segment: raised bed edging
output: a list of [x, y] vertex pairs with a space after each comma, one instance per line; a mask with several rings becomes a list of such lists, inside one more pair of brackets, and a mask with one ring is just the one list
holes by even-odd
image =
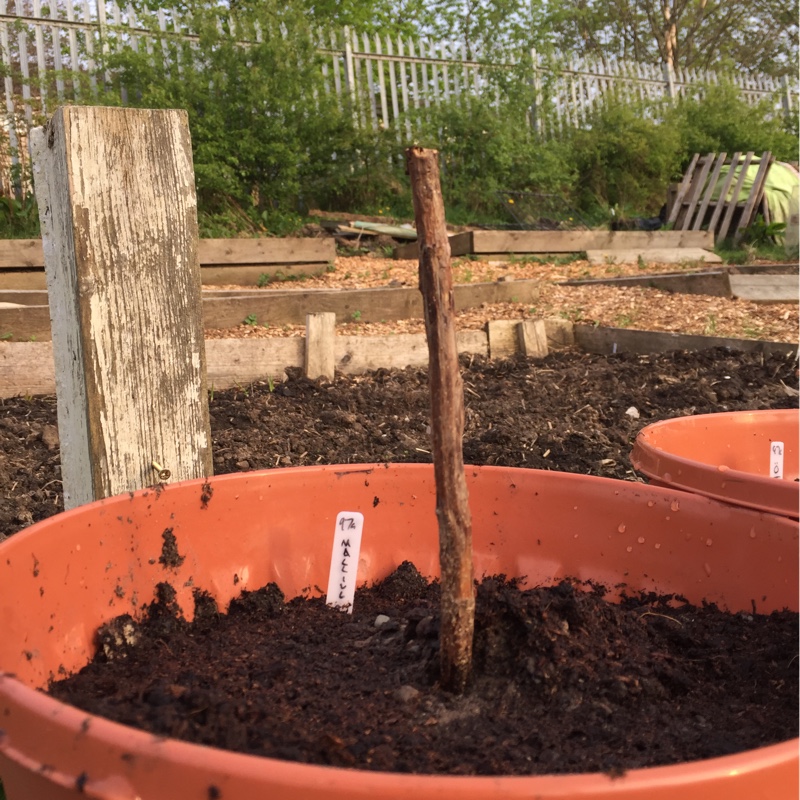
[[[798, 348], [791, 343], [736, 339], [577, 325], [559, 319], [545, 320], [548, 344], [554, 348], [574, 345], [588, 352], [602, 354], [625, 353], [656, 353], [679, 349], [698, 350], [720, 347], [750, 352], [793, 354]], [[207, 339], [205, 343], [209, 387], [221, 389], [262, 380], [282, 380], [287, 368], [303, 368], [305, 355], [305, 337], [260, 339]], [[427, 341], [424, 333], [370, 337], [354, 336], [335, 336], [335, 370], [345, 374], [359, 374], [379, 368], [425, 367], [428, 360]], [[55, 394], [55, 380], [51, 342], [0, 342], [0, 398], [22, 395]], [[458, 333], [458, 352], [498, 358], [507, 357], [521, 350], [520, 321], [502, 320], [488, 323], [485, 330], [462, 331]]]
[[[336, 245], [332, 238], [265, 238], [240, 239], [200, 239], [198, 250], [203, 285], [215, 285], [256, 284], [262, 274], [273, 276], [279, 272], [291, 276], [319, 274], [336, 259]], [[42, 290], [46, 288], [43, 251], [41, 239], [21, 239], [17, 240], [0, 240], [0, 290]]]
[[[305, 324], [307, 313], [334, 312], [340, 320], [356, 319], [361, 322], [383, 322], [423, 317], [422, 299], [418, 288], [396, 288], [297, 290], [264, 290], [248, 292], [224, 293], [215, 297], [213, 292], [205, 292], [203, 298], [203, 322], [205, 330], [224, 329], [241, 325], [247, 317], [254, 318], [257, 324], [275, 326]], [[458, 310], [489, 304], [508, 302], [531, 303], [538, 299], [542, 284], [539, 280], [520, 280], [455, 286], [455, 303]], [[50, 311], [48, 305], [40, 304], [6, 308], [0, 307], [0, 335], [18, 342], [50, 340]], [[39, 292], [36, 299], [47, 301], [47, 294]], [[33, 293], [28, 293], [24, 299], [29, 299]]]
[[581, 280], [560, 281], [560, 285], [575, 286], [604, 285], [622, 287], [651, 288], [669, 292], [737, 298], [754, 302], [797, 302], [800, 298], [800, 287], [797, 276], [797, 265], [781, 264], [762, 267], [730, 267], [694, 272], [680, 272]]
[[[671, 231], [637, 232], [594, 230], [590, 231], [473, 231], [455, 234], [449, 237], [452, 256], [510, 254], [561, 253], [584, 252], [588, 250], [637, 250], [671, 248], [693, 248], [714, 249], [714, 234], [707, 231]], [[418, 246], [415, 242], [395, 249], [395, 258], [402, 259], [418, 258]]]

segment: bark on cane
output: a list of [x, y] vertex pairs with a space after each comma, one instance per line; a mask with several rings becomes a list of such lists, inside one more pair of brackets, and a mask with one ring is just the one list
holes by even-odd
[[449, 243], [446, 230], [444, 205], [441, 192], [437, 151], [410, 147], [406, 152], [407, 168], [411, 181], [419, 249], [419, 270], [429, 353], [429, 379], [431, 403], [431, 421], [440, 547], [441, 589], [441, 625], [440, 636], [441, 682], [445, 689], [460, 693], [465, 689], [471, 675], [475, 603], [474, 595], [471, 517], [464, 471], [462, 446], [464, 423], [463, 387], [458, 364], [455, 323], [455, 312]]

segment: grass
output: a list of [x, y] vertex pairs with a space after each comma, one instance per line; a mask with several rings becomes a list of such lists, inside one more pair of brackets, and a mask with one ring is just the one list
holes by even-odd
[[787, 255], [784, 245], [772, 244], [746, 245], [735, 247], [727, 239], [714, 248], [714, 252], [722, 258], [725, 264], [736, 265], [745, 265], [753, 263], [757, 260], [765, 260], [782, 263], [792, 260]]
[[[303, 274], [287, 274], [280, 270], [279, 270], [272, 274], [261, 273], [257, 282], [257, 287], [262, 288], [273, 283], [288, 282], [292, 282], [305, 279], [307, 276]], [[326, 271], [329, 272], [334, 271], [327, 268], [326, 266]]]
[[515, 254], [511, 254], [508, 259], [508, 264], [529, 265], [546, 265], [559, 266], [568, 265], [580, 260], [587, 260], [587, 255], [585, 251], [570, 253], [559, 255], [550, 254], [538, 255], [525, 254], [521, 255]]

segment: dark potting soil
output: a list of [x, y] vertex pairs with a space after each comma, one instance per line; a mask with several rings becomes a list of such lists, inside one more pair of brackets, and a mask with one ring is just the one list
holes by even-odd
[[357, 591], [353, 616], [326, 606], [323, 598], [285, 600], [276, 585], [241, 595], [223, 616], [208, 595], [196, 594], [196, 619], [189, 625], [176, 612], [173, 589], [164, 583], [143, 624], [122, 617], [100, 632], [98, 657], [79, 673], [50, 686], [53, 696], [83, 709], [158, 734], [232, 750], [295, 761], [382, 771], [459, 774], [620, 773], [628, 769], [724, 755], [792, 738], [798, 731], [798, 614], [727, 614], [710, 605], [695, 608], [676, 598], [628, 597], [620, 605], [605, 602], [602, 589], [563, 582], [555, 587], [524, 590], [500, 577], [482, 580], [477, 595], [474, 677], [468, 692], [458, 698], [438, 687], [438, 585], [429, 585], [407, 562], [381, 584]]

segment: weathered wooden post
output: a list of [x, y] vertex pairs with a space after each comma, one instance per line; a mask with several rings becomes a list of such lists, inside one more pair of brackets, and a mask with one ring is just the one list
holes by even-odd
[[304, 360], [304, 373], [307, 378], [314, 380], [321, 378], [333, 380], [335, 373], [335, 325], [336, 315], [332, 312], [319, 312], [306, 315], [306, 340]]
[[411, 181], [419, 248], [419, 271], [429, 352], [429, 383], [430, 387], [432, 443], [437, 500], [436, 507], [439, 529], [441, 584], [441, 618], [440, 641], [441, 683], [445, 689], [460, 693], [464, 691], [471, 675], [475, 604], [471, 517], [463, 459], [464, 406], [462, 378], [459, 373], [450, 246], [446, 227], [437, 151], [413, 147], [406, 150], [407, 168]]
[[186, 112], [74, 106], [59, 108], [45, 127], [31, 130], [31, 153], [41, 224], [51, 316], [65, 508], [157, 483], [169, 472], [172, 480], [209, 476], [212, 466], [201, 301], [196, 202], [190, 137]]

